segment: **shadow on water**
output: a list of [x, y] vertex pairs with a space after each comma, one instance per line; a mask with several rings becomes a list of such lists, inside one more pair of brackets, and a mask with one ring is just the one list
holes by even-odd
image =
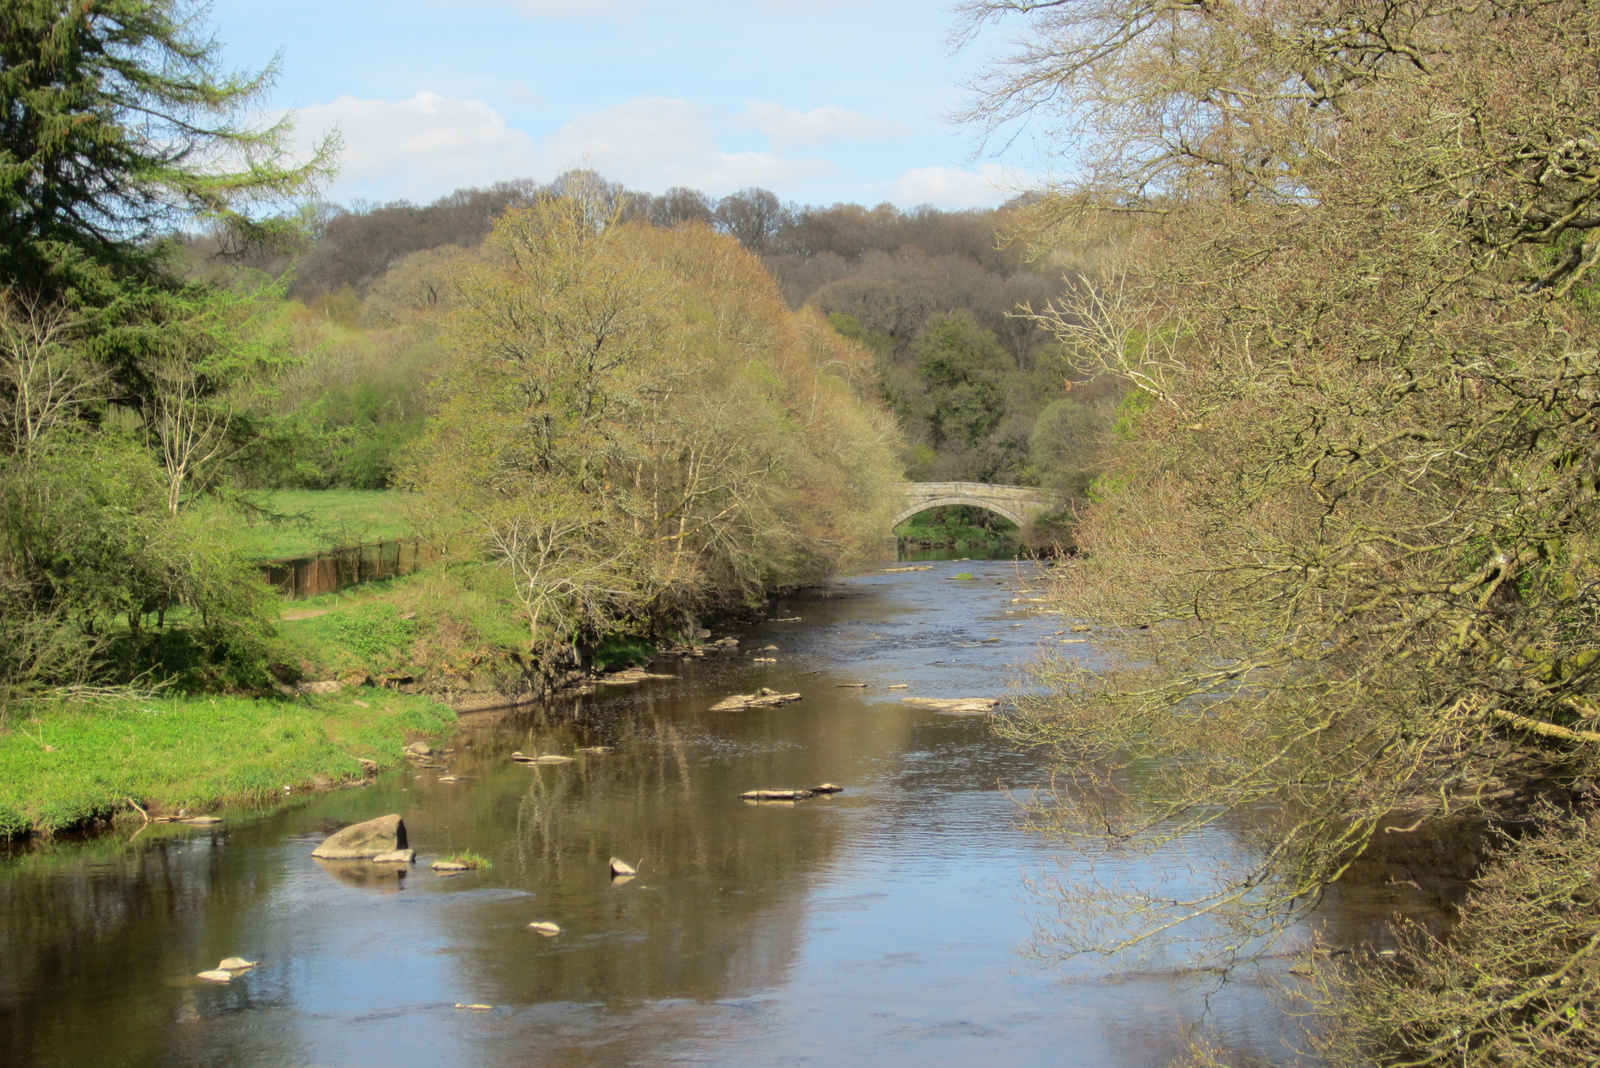
[[[963, 560], [917, 572], [866, 576], [804, 593], [778, 608], [780, 620], [737, 630], [738, 651], [655, 665], [672, 676], [552, 705], [466, 717], [439, 769], [411, 768], [213, 833], [173, 829], [20, 852], [0, 862], [0, 1060], [10, 1068], [73, 1066], [512, 1065], [866, 1063], [894, 1065], [1158, 1065], [1178, 1053], [1181, 1027], [1200, 1016], [1204, 993], [1164, 972], [1038, 971], [1014, 952], [1030, 935], [1025, 879], [1062, 847], [1019, 832], [1006, 791], [1043, 778], [1033, 758], [995, 743], [982, 718], [944, 717], [898, 698], [1002, 695], [1016, 669], [1063, 626], [1015, 601], [1020, 564]], [[337, 827], [388, 812], [402, 812], [421, 863], [408, 871], [313, 862], [308, 852]], [[1212, 1000], [1212, 1021], [1243, 1049], [1275, 1049], [1279, 1038], [1260, 990], [1237, 983]], [[709, 712], [716, 699], [763, 686], [805, 695], [799, 704], [763, 711]], [[745, 804], [738, 794], [757, 787], [808, 787], [829, 780], [847, 791], [790, 806]], [[444, 878], [426, 862], [465, 848], [491, 859], [491, 869]], [[235, 953], [264, 963], [228, 985], [209, 984], [193, 975]], [[574, 754], [568, 765], [514, 764], [511, 752]], [[606, 866], [613, 855], [639, 866], [638, 878], [614, 885]], [[526, 926], [535, 920], [561, 925], [548, 939]]]

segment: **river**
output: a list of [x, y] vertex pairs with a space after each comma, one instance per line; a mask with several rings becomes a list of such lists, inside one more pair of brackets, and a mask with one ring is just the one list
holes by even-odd
[[[1278, 1017], [1261, 988], [1241, 977], [1217, 989], [1158, 959], [1118, 970], [1098, 960], [1044, 968], [1022, 953], [1043, 904], [1027, 888], [1068, 847], [1021, 831], [1009, 790], [1041, 781], [1036, 759], [995, 741], [982, 718], [950, 717], [900, 703], [901, 696], [999, 696], [1016, 683], [1016, 669], [1046, 644], [1094, 660], [1095, 647], [1017, 599], [1032, 563], [972, 561], [842, 580], [777, 604], [774, 621], [723, 630], [741, 640], [737, 652], [656, 664], [672, 676], [529, 709], [465, 717], [443, 769], [401, 768], [360, 789], [337, 789], [210, 829], [167, 826], [20, 849], [0, 860], [0, 1062], [9, 1068], [522, 1065], [1003, 1065], [1156, 1066], [1182, 1051], [1182, 1028], [1200, 1021], [1235, 1049], [1281, 1053]], [[409, 872], [320, 865], [308, 853], [338, 826], [392, 812], [402, 813], [421, 862]], [[709, 712], [716, 699], [762, 686], [804, 694], [799, 704], [761, 711]], [[788, 806], [742, 803], [749, 788], [810, 786], [828, 780], [845, 792]], [[492, 859], [492, 869], [445, 877], [426, 862], [464, 848]], [[511, 751], [551, 753], [598, 745], [615, 747], [557, 767], [513, 764]], [[193, 978], [233, 954], [262, 963], [226, 986]], [[613, 885], [606, 864], [613, 854], [639, 866], [637, 879]], [[527, 928], [535, 920], [560, 924], [552, 939]]]

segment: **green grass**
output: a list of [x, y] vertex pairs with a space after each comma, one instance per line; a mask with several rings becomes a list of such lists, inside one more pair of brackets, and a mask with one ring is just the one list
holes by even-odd
[[277, 513], [301, 518], [278, 522], [257, 518], [246, 520], [246, 545], [250, 552], [262, 559], [279, 559], [310, 555], [329, 548], [409, 537], [412, 530], [396, 509], [410, 496], [398, 491], [372, 490], [286, 490], [266, 493], [259, 498], [263, 506]]
[[611, 670], [649, 664], [657, 652], [655, 646], [639, 638], [622, 635], [608, 638], [590, 653], [590, 666], [597, 670]]
[[952, 576], [954, 578], [952, 579], [964, 581], [974, 581], [976, 576], [970, 572], [962, 572]]
[[444, 862], [463, 865], [470, 869], [479, 870], [486, 870], [492, 868], [492, 862], [481, 855], [471, 851], [459, 851], [442, 858]]
[[414, 612], [403, 614], [393, 603], [381, 601], [352, 604], [345, 612], [333, 616], [331, 624], [341, 643], [354, 654], [370, 662], [389, 658], [407, 649], [417, 634], [418, 628]]
[[380, 673], [401, 670], [478, 676], [520, 671], [505, 652], [527, 648], [527, 625], [519, 620], [519, 606], [510, 598], [504, 572], [481, 564], [436, 567], [405, 577], [284, 604], [283, 647], [309, 678], [343, 677], [355, 672]]
[[284, 784], [299, 788], [320, 777], [332, 781], [359, 779], [364, 773], [359, 757], [386, 767], [398, 763], [408, 735], [441, 733], [454, 726], [455, 713], [429, 698], [371, 689], [348, 690], [313, 700], [207, 696], [168, 698], [120, 698], [104, 703], [58, 702], [15, 709], [0, 739], [0, 839], [32, 831], [50, 834], [120, 810], [131, 811], [128, 797], [155, 813], [187, 808], [193, 813], [232, 803], [259, 803], [282, 796]]

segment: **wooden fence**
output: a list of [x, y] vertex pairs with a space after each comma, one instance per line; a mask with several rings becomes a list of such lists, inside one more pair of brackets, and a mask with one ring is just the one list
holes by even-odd
[[290, 598], [305, 598], [333, 592], [361, 583], [397, 577], [414, 572], [435, 558], [433, 549], [416, 538], [330, 549], [310, 556], [265, 562], [261, 567], [269, 582], [280, 589]]

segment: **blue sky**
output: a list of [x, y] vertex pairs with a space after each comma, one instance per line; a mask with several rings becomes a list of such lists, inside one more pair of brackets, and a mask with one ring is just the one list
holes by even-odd
[[341, 175], [326, 191], [334, 201], [430, 200], [459, 187], [521, 177], [543, 180], [585, 163], [633, 188], [655, 192], [683, 184], [717, 195], [755, 184], [802, 203], [860, 202], [959, 207], [995, 204], [1027, 185], [1040, 165], [1025, 145], [975, 158], [977, 134], [946, 119], [967, 100], [962, 86], [1003, 43], [998, 33], [952, 55], [948, 39], [955, 17], [946, 5], [908, 0], [746, 0], [710, 3], [681, 0], [213, 0], [210, 17], [230, 65], [257, 68], [282, 52], [281, 73], [268, 107], [294, 110], [302, 139], [337, 125], [345, 141]]

